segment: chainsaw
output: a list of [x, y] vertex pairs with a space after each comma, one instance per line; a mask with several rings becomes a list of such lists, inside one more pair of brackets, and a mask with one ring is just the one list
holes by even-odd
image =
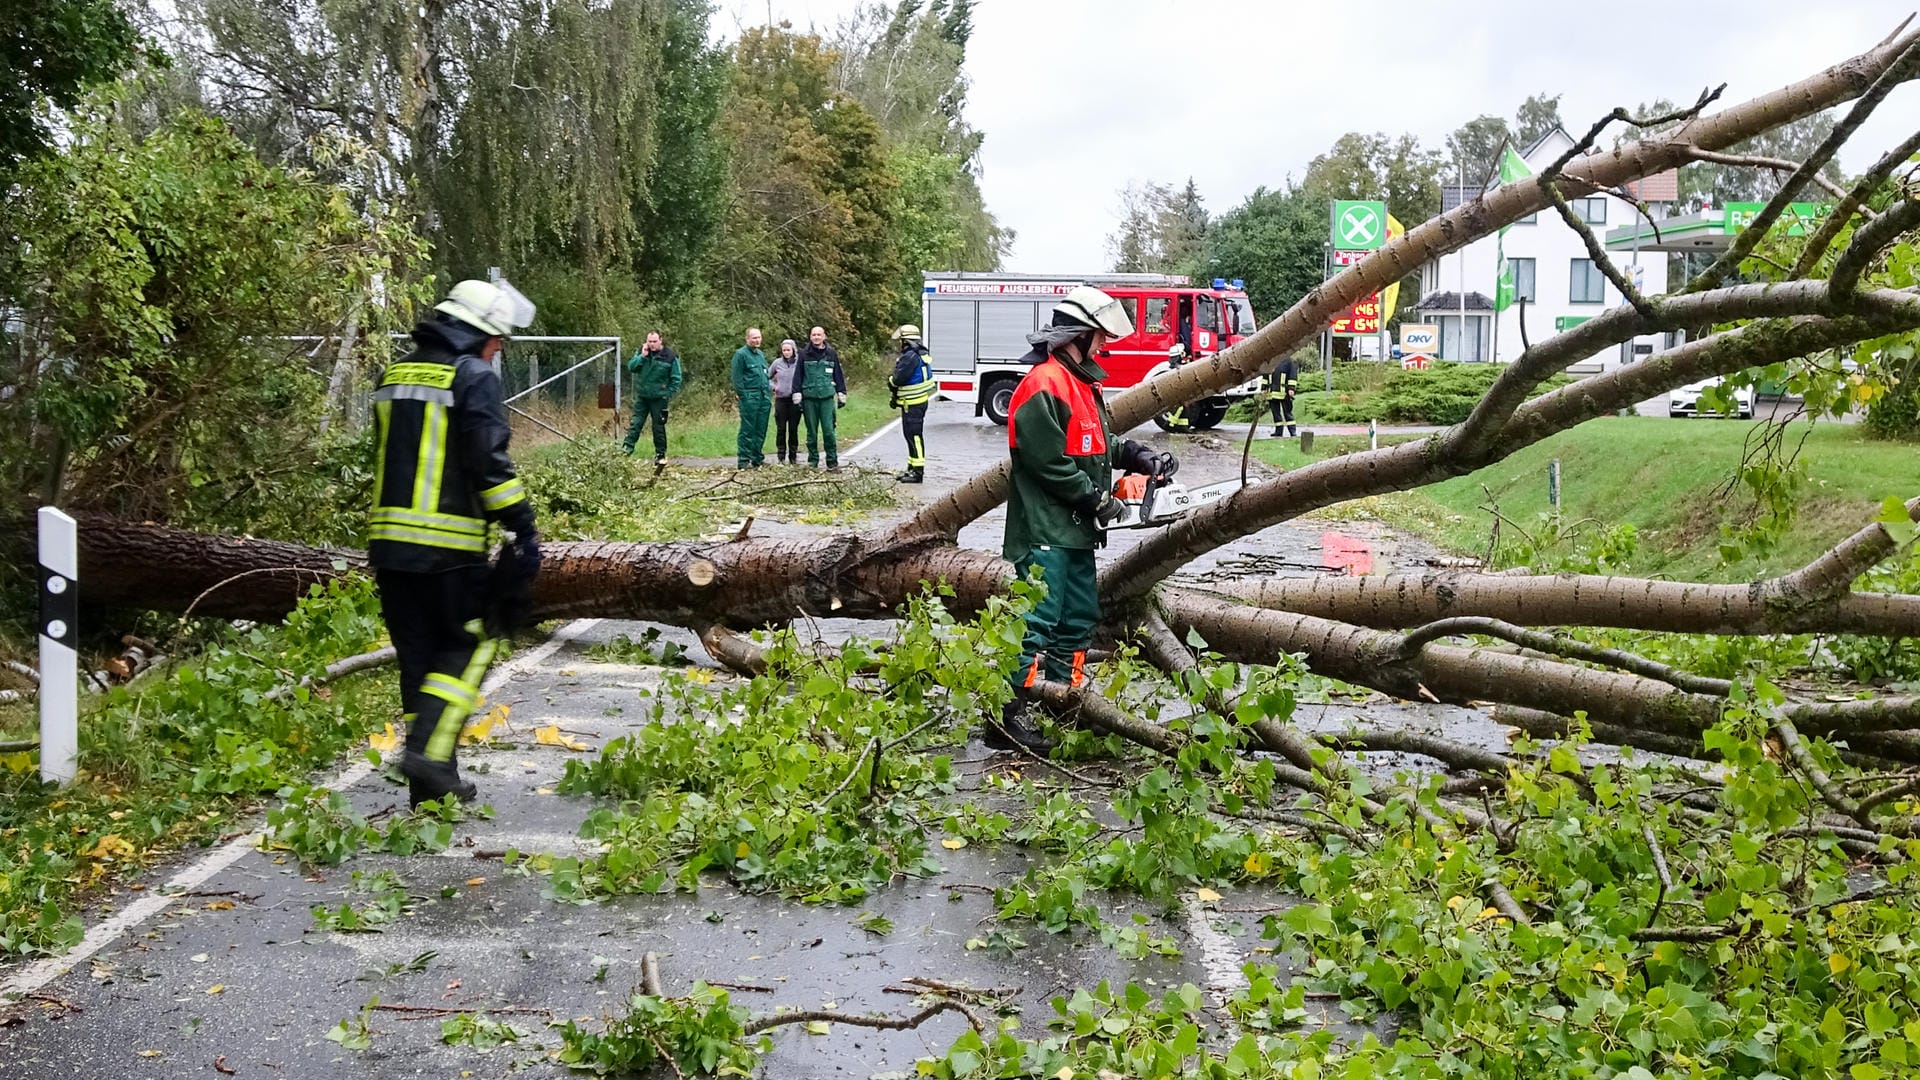
[[1227, 497], [1243, 487], [1243, 481], [1235, 478], [1191, 489], [1173, 480], [1179, 464], [1170, 453], [1162, 453], [1155, 460], [1153, 471], [1145, 475], [1134, 473], [1124, 475], [1116, 482], [1113, 495], [1124, 507], [1124, 512], [1109, 525], [1109, 529], [1158, 527]]

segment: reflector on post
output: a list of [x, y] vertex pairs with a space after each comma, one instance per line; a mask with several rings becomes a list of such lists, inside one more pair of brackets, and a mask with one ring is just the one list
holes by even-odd
[[43, 782], [65, 784], [73, 781], [77, 772], [77, 718], [78, 694], [77, 641], [78, 603], [77, 572], [77, 524], [73, 518], [53, 506], [38, 510], [38, 560], [40, 564], [39, 615], [39, 692], [41, 775]]

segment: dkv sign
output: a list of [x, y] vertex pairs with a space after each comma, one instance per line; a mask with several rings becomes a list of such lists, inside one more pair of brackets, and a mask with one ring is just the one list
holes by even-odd
[[1439, 327], [1434, 324], [1403, 324], [1399, 329], [1400, 343], [1402, 350], [1407, 353], [1424, 354], [1433, 354], [1439, 352]]

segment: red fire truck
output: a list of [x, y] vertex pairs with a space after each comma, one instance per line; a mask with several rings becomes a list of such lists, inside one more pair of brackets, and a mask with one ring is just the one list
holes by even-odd
[[[1191, 359], [1204, 359], [1254, 333], [1254, 315], [1241, 281], [1218, 280], [1197, 287], [1184, 275], [1140, 274], [1049, 275], [924, 271], [922, 326], [942, 398], [974, 404], [976, 413], [1004, 426], [1015, 387], [1029, 368], [1019, 362], [1031, 349], [1026, 336], [1049, 321], [1053, 304], [1079, 283], [1103, 289], [1126, 305], [1135, 334], [1111, 343], [1097, 359], [1110, 375], [1103, 389], [1115, 395], [1170, 369], [1169, 352], [1179, 343]], [[1201, 431], [1220, 424], [1231, 402], [1258, 394], [1257, 379], [1189, 408], [1190, 427]]]

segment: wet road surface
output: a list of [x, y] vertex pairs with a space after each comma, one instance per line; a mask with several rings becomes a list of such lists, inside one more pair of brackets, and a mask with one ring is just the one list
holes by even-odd
[[[1018, 1002], [1029, 1032], [1043, 1028], [1052, 996], [1109, 979], [1165, 988], [1193, 981], [1217, 1000], [1237, 985], [1240, 965], [1259, 955], [1258, 915], [1223, 910], [1283, 906], [1288, 899], [1257, 889], [1234, 889], [1216, 906], [1194, 902], [1154, 927], [1179, 942], [1182, 956], [1126, 960], [1087, 935], [1053, 936], [1030, 926], [1018, 928], [1031, 947], [1006, 955], [965, 947], [993, 912], [990, 896], [950, 885], [1000, 883], [1025, 874], [1031, 862], [1014, 847], [937, 851], [946, 873], [881, 889], [859, 907], [814, 907], [743, 893], [715, 876], [695, 895], [634, 896], [582, 907], [543, 898], [544, 879], [505, 871], [501, 852], [586, 852], [577, 830], [595, 801], [551, 793], [566, 762], [645, 722], [665, 668], [594, 662], [586, 649], [622, 633], [637, 638], [648, 624], [580, 619], [493, 672], [485, 689], [491, 702], [508, 704], [512, 729], [499, 745], [462, 752], [496, 817], [458, 824], [452, 851], [407, 859], [370, 854], [313, 874], [241, 837], [152, 874], [141, 891], [118, 890], [88, 916], [88, 944], [56, 961], [0, 967], [0, 1079], [218, 1077], [351, 1077], [562, 1076], [546, 1017], [597, 1026], [638, 982], [641, 954], [658, 952], [669, 992], [683, 991], [697, 978], [744, 984], [734, 999], [761, 1014], [780, 1007], [907, 1014], [912, 1000], [886, 989], [911, 975], [982, 986], [1023, 986]], [[1369, 521], [1291, 522], [1202, 559], [1184, 577], [1389, 571], [1434, 553]], [[833, 1024], [825, 1035], [780, 1028], [761, 1074], [768, 1077], [864, 1077], [911, 1070], [914, 1058], [940, 1053], [964, 1028], [951, 1013], [912, 1031], [884, 1032]], [[441, 1044], [439, 1015], [375, 1012], [371, 1050], [345, 1051], [324, 1034], [378, 993], [383, 1003], [442, 1008], [516, 1008], [546, 1011], [495, 1016], [521, 1025], [530, 1038], [486, 1053]], [[1003, 458], [1006, 432], [943, 402], [927, 424], [928, 482], [911, 495], [928, 499]], [[316, 932], [309, 906], [354, 901], [351, 873], [389, 869], [406, 881], [416, 909], [380, 934]], [[1502, 734], [1477, 710], [1395, 703], [1303, 705], [1301, 723], [1334, 730], [1360, 715], [1498, 744]], [[1174, 439], [1149, 427], [1133, 436], [1176, 450], [1190, 486], [1238, 475], [1242, 429]], [[404, 793], [362, 763], [331, 779], [363, 814], [404, 807]], [[850, 464], [900, 466], [905, 445], [892, 428], [848, 455]], [[996, 762], [976, 741], [954, 751], [965, 790]], [[963, 532], [962, 543], [997, 551], [1005, 513], [999, 510]], [[535, 743], [531, 730], [552, 723], [589, 749], [585, 752]], [[886, 915], [896, 929], [879, 938], [854, 925], [867, 909]], [[826, 621], [824, 635], [875, 634], [875, 626]], [[1117, 532], [1103, 559], [1147, 535]], [[1314, 1003], [1322, 1022], [1345, 1027], [1332, 1003]], [[669, 629], [699, 663], [706, 660], [689, 634]], [[1407, 763], [1396, 755], [1380, 755], [1383, 772]]]

